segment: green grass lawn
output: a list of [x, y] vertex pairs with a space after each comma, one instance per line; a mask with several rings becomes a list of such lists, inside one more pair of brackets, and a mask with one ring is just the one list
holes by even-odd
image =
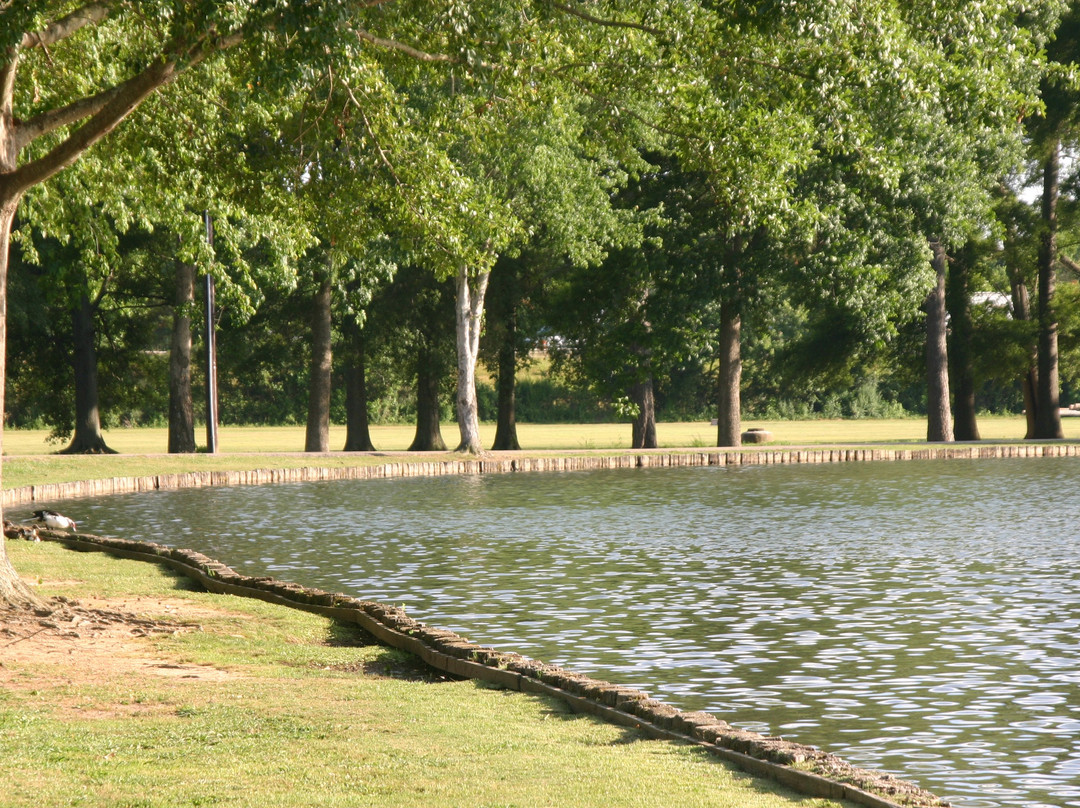
[[[373, 426], [372, 437], [379, 453], [303, 453], [304, 427], [223, 427], [219, 432], [219, 454], [167, 455], [167, 430], [150, 428], [110, 430], [104, 434], [109, 445], [122, 454], [95, 456], [68, 456], [55, 454], [61, 445], [48, 442], [46, 430], [5, 430], [3, 436], [3, 462], [2, 483], [4, 488], [96, 478], [140, 476], [191, 471], [228, 470], [317, 466], [332, 467], [457, 458], [453, 453], [403, 453], [413, 439], [414, 427], [406, 425]], [[772, 431], [775, 440], [762, 448], [825, 445], [912, 445], [925, 441], [925, 422], [920, 419], [868, 420], [746, 421], [743, 428], [762, 427]], [[630, 440], [629, 424], [521, 424], [518, 435], [525, 454], [543, 454], [626, 449]], [[705, 422], [660, 423], [657, 434], [662, 449], [708, 449], [716, 444], [716, 428]], [[979, 420], [983, 438], [990, 441], [1019, 441], [1024, 433], [1023, 417], [987, 417]], [[1066, 438], [1080, 440], [1080, 417], [1063, 419]], [[456, 425], [447, 423], [442, 429], [447, 443], [453, 448], [458, 437]], [[331, 446], [344, 446], [344, 426], [331, 428]], [[484, 423], [480, 428], [486, 446], [494, 440], [494, 425]]]
[[175, 632], [123, 637], [112, 648], [61, 637], [58, 651], [35, 658], [31, 649], [40, 636], [0, 637], [0, 776], [5, 807], [76, 806], [91, 808], [195, 806], [296, 806], [409, 808], [422, 806], [625, 807], [826, 808], [840, 803], [801, 797], [770, 783], [740, 774], [696, 747], [647, 739], [633, 731], [569, 713], [561, 702], [462, 681], [423, 681], [409, 656], [374, 644], [357, 629], [284, 607], [197, 591], [187, 580], [149, 564], [67, 551], [54, 543], [7, 542], [15, 567], [44, 595], [83, 599], [168, 624]]
[[[904, 443], [925, 441], [926, 420], [911, 419], [828, 419], [797, 421], [747, 420], [743, 428], [766, 428], [775, 434], [774, 446], [825, 444]], [[627, 448], [630, 441], [630, 424], [519, 424], [519, 438], [524, 451], [553, 451]], [[226, 454], [303, 452], [304, 426], [262, 426], [252, 427], [224, 426], [219, 429], [219, 453]], [[167, 450], [167, 431], [163, 428], [108, 429], [103, 433], [109, 446], [124, 454], [164, 454]], [[657, 430], [661, 448], [699, 448], [715, 446], [717, 428], [706, 422], [660, 423]], [[3, 435], [3, 455], [28, 455], [53, 454], [65, 444], [48, 442], [48, 430], [6, 430]], [[1023, 416], [988, 416], [978, 420], [983, 440], [1022, 440], [1025, 429]], [[411, 444], [415, 429], [410, 425], [382, 425], [371, 427], [373, 442], [379, 451], [402, 452]], [[1080, 440], [1080, 418], [1064, 418], [1063, 422], [1066, 438]], [[445, 440], [452, 449], [458, 441], [457, 424], [447, 423], [442, 428]], [[341, 448], [345, 440], [345, 427], [336, 425], [331, 427], [330, 445]], [[486, 446], [494, 440], [495, 425], [481, 424], [481, 434]], [[198, 432], [197, 439], [204, 443], [204, 433]]]

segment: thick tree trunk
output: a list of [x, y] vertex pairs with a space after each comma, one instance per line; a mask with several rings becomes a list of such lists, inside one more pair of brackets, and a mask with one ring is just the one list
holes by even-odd
[[[1037, 347], [1032, 343], [1029, 354], [1029, 364], [1021, 378], [1021, 382], [1026, 420], [1026, 430], [1025, 439], [1033, 439], [1036, 433], [1037, 393]], [[1013, 317], [1019, 321], [1030, 321], [1032, 317], [1028, 290], [1019, 273], [1010, 270], [1011, 291], [1013, 304]]]
[[343, 326], [346, 341], [345, 350], [346, 422], [346, 441], [342, 451], [358, 451], [363, 452], [376, 451], [371, 439], [367, 406], [366, 371], [365, 347], [363, 331], [350, 316]]
[[[10, 233], [19, 199], [6, 196], [0, 185], [0, 412], [3, 412], [5, 385], [6, 351], [6, 299]], [[6, 553], [6, 539], [0, 530], [0, 607], [40, 607], [42, 602], [17, 573]], [[0, 157], [2, 157], [5, 126], [2, 119], [4, 110], [0, 109]], [[3, 423], [0, 419], [0, 450], [2, 447]], [[8, 110], [8, 123], [10, 123], [10, 110]]]
[[312, 348], [310, 368], [309, 400], [305, 447], [306, 452], [329, 452], [329, 418], [332, 378], [331, 281], [327, 277], [321, 284], [312, 301], [311, 316], [311, 330]]
[[951, 418], [947, 337], [946, 282], [948, 259], [943, 246], [936, 241], [930, 243], [933, 253], [932, 263], [936, 274], [936, 283], [923, 305], [927, 315], [926, 357], [927, 391], [927, 440], [931, 442], [951, 442], [954, 438]]
[[646, 380], [633, 384], [630, 391], [631, 400], [638, 406], [638, 414], [633, 423], [632, 430], [632, 449], [653, 449], [658, 448], [656, 428], [655, 403], [653, 380], [650, 376]]
[[101, 431], [98, 386], [97, 362], [95, 342], [94, 309], [86, 292], [80, 294], [80, 305], [73, 311], [74, 351], [73, 361], [75, 381], [75, 429], [70, 445], [62, 450], [60, 454], [93, 454], [116, 453], [106, 445]]
[[485, 294], [490, 274], [487, 270], [478, 273], [474, 289], [470, 283], [469, 270], [464, 265], [459, 269], [457, 280], [456, 313], [457, 377], [456, 407], [461, 441], [455, 451], [474, 454], [483, 452], [479, 431], [478, 407], [476, 389], [476, 370]]
[[1038, 439], [1063, 439], [1060, 413], [1058, 359], [1058, 325], [1054, 309], [1056, 280], [1057, 224], [1057, 203], [1059, 191], [1060, 144], [1055, 144], [1044, 166], [1044, 179], [1042, 205], [1043, 232], [1038, 257], [1038, 295], [1037, 306], [1038, 336], [1038, 361], [1036, 422], [1034, 437]]
[[170, 397], [168, 431], [168, 453], [194, 453], [197, 449], [195, 438], [194, 409], [191, 384], [191, 360], [192, 356], [191, 311], [194, 304], [196, 269], [194, 265], [178, 262], [176, 270], [175, 303], [170, 351], [169, 382]]
[[446, 451], [447, 447], [441, 434], [439, 396], [440, 379], [433, 351], [426, 346], [422, 350], [418, 365], [417, 392], [417, 421], [414, 439], [407, 451]]
[[951, 378], [955, 387], [953, 398], [954, 430], [954, 439], [960, 441], [976, 441], [980, 439], [976, 418], [975, 395], [976, 390], [972, 359], [972, 326], [970, 287], [970, 278], [973, 256], [969, 247], [957, 259], [949, 265], [946, 292], [947, 311], [952, 328], [951, 338], [947, 342]]
[[[182, 61], [172, 54], [151, 61], [144, 71], [121, 85], [117, 94], [100, 93], [98, 103], [86, 106], [84, 114], [90, 117], [44, 156], [21, 167], [18, 163], [20, 145], [18, 141], [13, 108], [18, 60], [13, 51], [4, 54], [0, 67], [0, 414], [2, 411], [6, 361], [6, 288], [11, 228], [18, 205], [25, 192], [76, 161], [83, 153], [111, 131], [152, 92], [175, 76], [177, 70], [196, 65], [213, 52], [239, 43], [243, 37], [228, 35], [214, 45], [197, 50], [184, 47], [185, 57]], [[7, 558], [2, 533], [0, 533], [0, 604], [19, 605], [42, 603], [20, 579]], [[98, 21], [107, 8], [103, 4], [90, 10], [84, 19]]]
[[720, 344], [720, 364], [718, 378], [718, 432], [717, 447], [737, 447], [741, 445], [741, 317], [735, 304], [723, 304], [721, 308]]
[[496, 433], [492, 447], [493, 450], [521, 450], [516, 430], [516, 388], [517, 358], [516, 350], [517, 330], [517, 318], [516, 311], [510, 310], [503, 324], [503, 340], [498, 352], [497, 409], [498, 407]]

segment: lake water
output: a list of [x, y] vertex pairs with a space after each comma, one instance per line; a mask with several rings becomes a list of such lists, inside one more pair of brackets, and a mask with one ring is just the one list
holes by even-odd
[[611, 471], [337, 482], [159, 492], [64, 503], [64, 509], [90, 532], [195, 548], [247, 574], [264, 574], [405, 607], [411, 616], [488, 644], [642, 689], [685, 710], [705, 709], [735, 725], [819, 746], [862, 766], [896, 772], [967, 808], [1080, 806], [1080, 459], [1064, 458]]

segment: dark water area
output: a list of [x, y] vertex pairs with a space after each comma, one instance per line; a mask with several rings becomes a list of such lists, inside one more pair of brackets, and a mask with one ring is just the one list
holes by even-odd
[[411, 616], [485, 643], [641, 689], [682, 709], [705, 709], [735, 725], [819, 746], [861, 766], [895, 772], [966, 808], [1080, 806], [1080, 458], [1059, 458], [611, 471], [382, 480], [157, 492], [64, 503], [64, 510], [92, 532], [197, 549], [249, 575], [267, 575], [405, 607]]

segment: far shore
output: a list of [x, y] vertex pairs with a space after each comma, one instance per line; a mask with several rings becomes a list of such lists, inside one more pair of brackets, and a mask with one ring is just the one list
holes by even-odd
[[[748, 419], [742, 423], [743, 430], [766, 429], [775, 436], [768, 446], [877, 443], [902, 444], [926, 442], [926, 421], [920, 418], [888, 419], [814, 419], [791, 421]], [[523, 452], [609, 450], [628, 449], [632, 435], [629, 423], [522, 424], [517, 427]], [[219, 454], [270, 453], [303, 453], [305, 432], [304, 425], [264, 426], [244, 426], [222, 425], [217, 433]], [[168, 433], [165, 427], [139, 427], [102, 430], [108, 446], [121, 454], [166, 454]], [[690, 422], [661, 422], [656, 429], [660, 449], [715, 447], [718, 428], [706, 421]], [[2, 453], [6, 456], [52, 455], [64, 448], [66, 441], [50, 440], [49, 429], [4, 429]], [[1022, 441], [1026, 426], [1022, 415], [980, 417], [978, 424], [983, 441]], [[412, 424], [372, 425], [370, 432], [377, 451], [406, 452], [416, 430]], [[330, 445], [335, 455], [345, 442], [346, 427], [334, 424], [330, 428]], [[1080, 417], [1062, 419], [1065, 439], [1080, 440]], [[455, 446], [459, 435], [455, 422], [442, 424], [442, 433], [449, 450]], [[495, 424], [480, 424], [483, 443], [489, 447], [494, 439]], [[205, 428], [200, 426], [195, 439], [200, 446], [206, 445]]]

